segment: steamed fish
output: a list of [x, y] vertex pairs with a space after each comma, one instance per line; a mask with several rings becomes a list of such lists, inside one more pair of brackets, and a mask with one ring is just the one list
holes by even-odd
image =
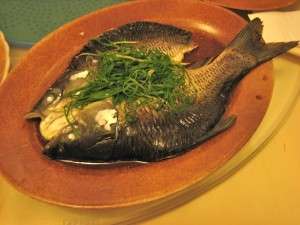
[[192, 33], [174, 26], [150, 22], [134, 22], [106, 32], [87, 43], [79, 54], [74, 57], [69, 67], [60, 79], [50, 88], [31, 113], [26, 116], [30, 119], [35, 118], [40, 118], [39, 130], [41, 135], [47, 142], [42, 152], [53, 159], [60, 159], [84, 161], [100, 160], [105, 162], [120, 161], [156, 161], [172, 157], [185, 152], [204, 141], [227, 129], [235, 123], [235, 116], [222, 117], [231, 91], [235, 84], [240, 80], [254, 67], [296, 46], [299, 42], [275, 43], [266, 44], [262, 39], [262, 22], [258, 19], [254, 19], [245, 27], [225, 49], [222, 53], [200, 68], [185, 68], [183, 61], [184, 55], [198, 46], [192, 41]]

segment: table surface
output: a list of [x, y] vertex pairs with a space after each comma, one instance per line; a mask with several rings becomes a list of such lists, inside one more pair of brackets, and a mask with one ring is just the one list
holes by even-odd
[[[278, 225], [284, 224], [295, 225], [300, 224], [300, 152], [298, 140], [299, 140], [300, 110], [300, 98], [298, 97], [293, 108], [286, 118], [284, 123], [275, 135], [253, 159], [244, 166], [236, 173], [209, 191], [182, 206], [149, 220], [142, 222], [143, 225], [157, 224], [161, 225], [178, 224], [192, 225], [195, 224], [212, 225], [216, 224], [255, 225], [267, 224]], [[0, 177], [0, 194], [5, 197], [0, 205], [0, 224], [11, 225], [23, 224], [64, 225], [98, 225], [103, 224], [101, 218], [97, 218], [95, 212], [89, 213], [84, 217], [78, 215], [73, 211], [72, 219], [64, 218], [64, 214], [57, 214], [58, 210], [46, 206], [47, 212], [40, 210], [36, 216], [30, 207], [30, 205], [33, 200], [18, 192]], [[13, 66], [19, 61], [26, 51], [21, 49], [12, 49], [11, 54], [11, 58]], [[46, 203], [36, 203], [45, 208]], [[22, 207], [17, 203], [22, 198]], [[300, 72], [300, 58], [298, 58], [299, 70]]]

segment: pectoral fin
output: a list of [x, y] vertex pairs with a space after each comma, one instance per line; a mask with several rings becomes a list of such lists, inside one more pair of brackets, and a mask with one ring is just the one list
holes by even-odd
[[199, 138], [199, 142], [197, 143], [201, 143], [215, 136], [231, 127], [235, 122], [236, 120], [236, 116], [232, 115], [232, 116], [227, 117], [229, 118], [222, 119], [217, 123], [215, 127]]

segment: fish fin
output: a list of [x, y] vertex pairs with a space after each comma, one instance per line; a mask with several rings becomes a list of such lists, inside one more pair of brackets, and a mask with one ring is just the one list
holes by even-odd
[[232, 115], [224, 119], [222, 119], [209, 131], [204, 135], [200, 137], [199, 142], [200, 143], [205, 141], [215, 136], [231, 127], [235, 122], [236, 120], [236, 116], [234, 115]]
[[274, 43], [267, 43], [261, 52], [257, 54], [259, 63], [260, 62], [264, 62], [291, 49], [295, 47], [299, 44], [298, 41], [294, 41], [290, 42], [285, 42], [287, 43], [282, 42]]
[[258, 62], [261, 63], [271, 59], [281, 54], [298, 45], [299, 41], [284, 42], [270, 43], [265, 43], [262, 37], [263, 26], [262, 22], [259, 18], [255, 18], [246, 25], [229, 45], [230, 48], [238, 49], [244, 52], [248, 52], [256, 57]]

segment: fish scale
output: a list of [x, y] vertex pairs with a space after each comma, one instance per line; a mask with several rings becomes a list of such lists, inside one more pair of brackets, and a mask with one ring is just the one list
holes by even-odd
[[181, 61], [185, 53], [189, 52], [198, 46], [192, 40], [192, 33], [176, 27], [169, 25], [161, 24], [153, 22], [144, 22], [137, 22], [125, 25], [117, 29], [110, 30], [106, 32], [98, 38], [94, 40], [87, 44], [86, 49], [90, 51], [101, 50], [106, 50], [107, 48], [104, 44], [107, 40], [114, 41], [137, 41], [136, 45], [145, 47], [151, 49], [156, 49], [160, 50], [171, 57], [176, 58], [176, 61]]

